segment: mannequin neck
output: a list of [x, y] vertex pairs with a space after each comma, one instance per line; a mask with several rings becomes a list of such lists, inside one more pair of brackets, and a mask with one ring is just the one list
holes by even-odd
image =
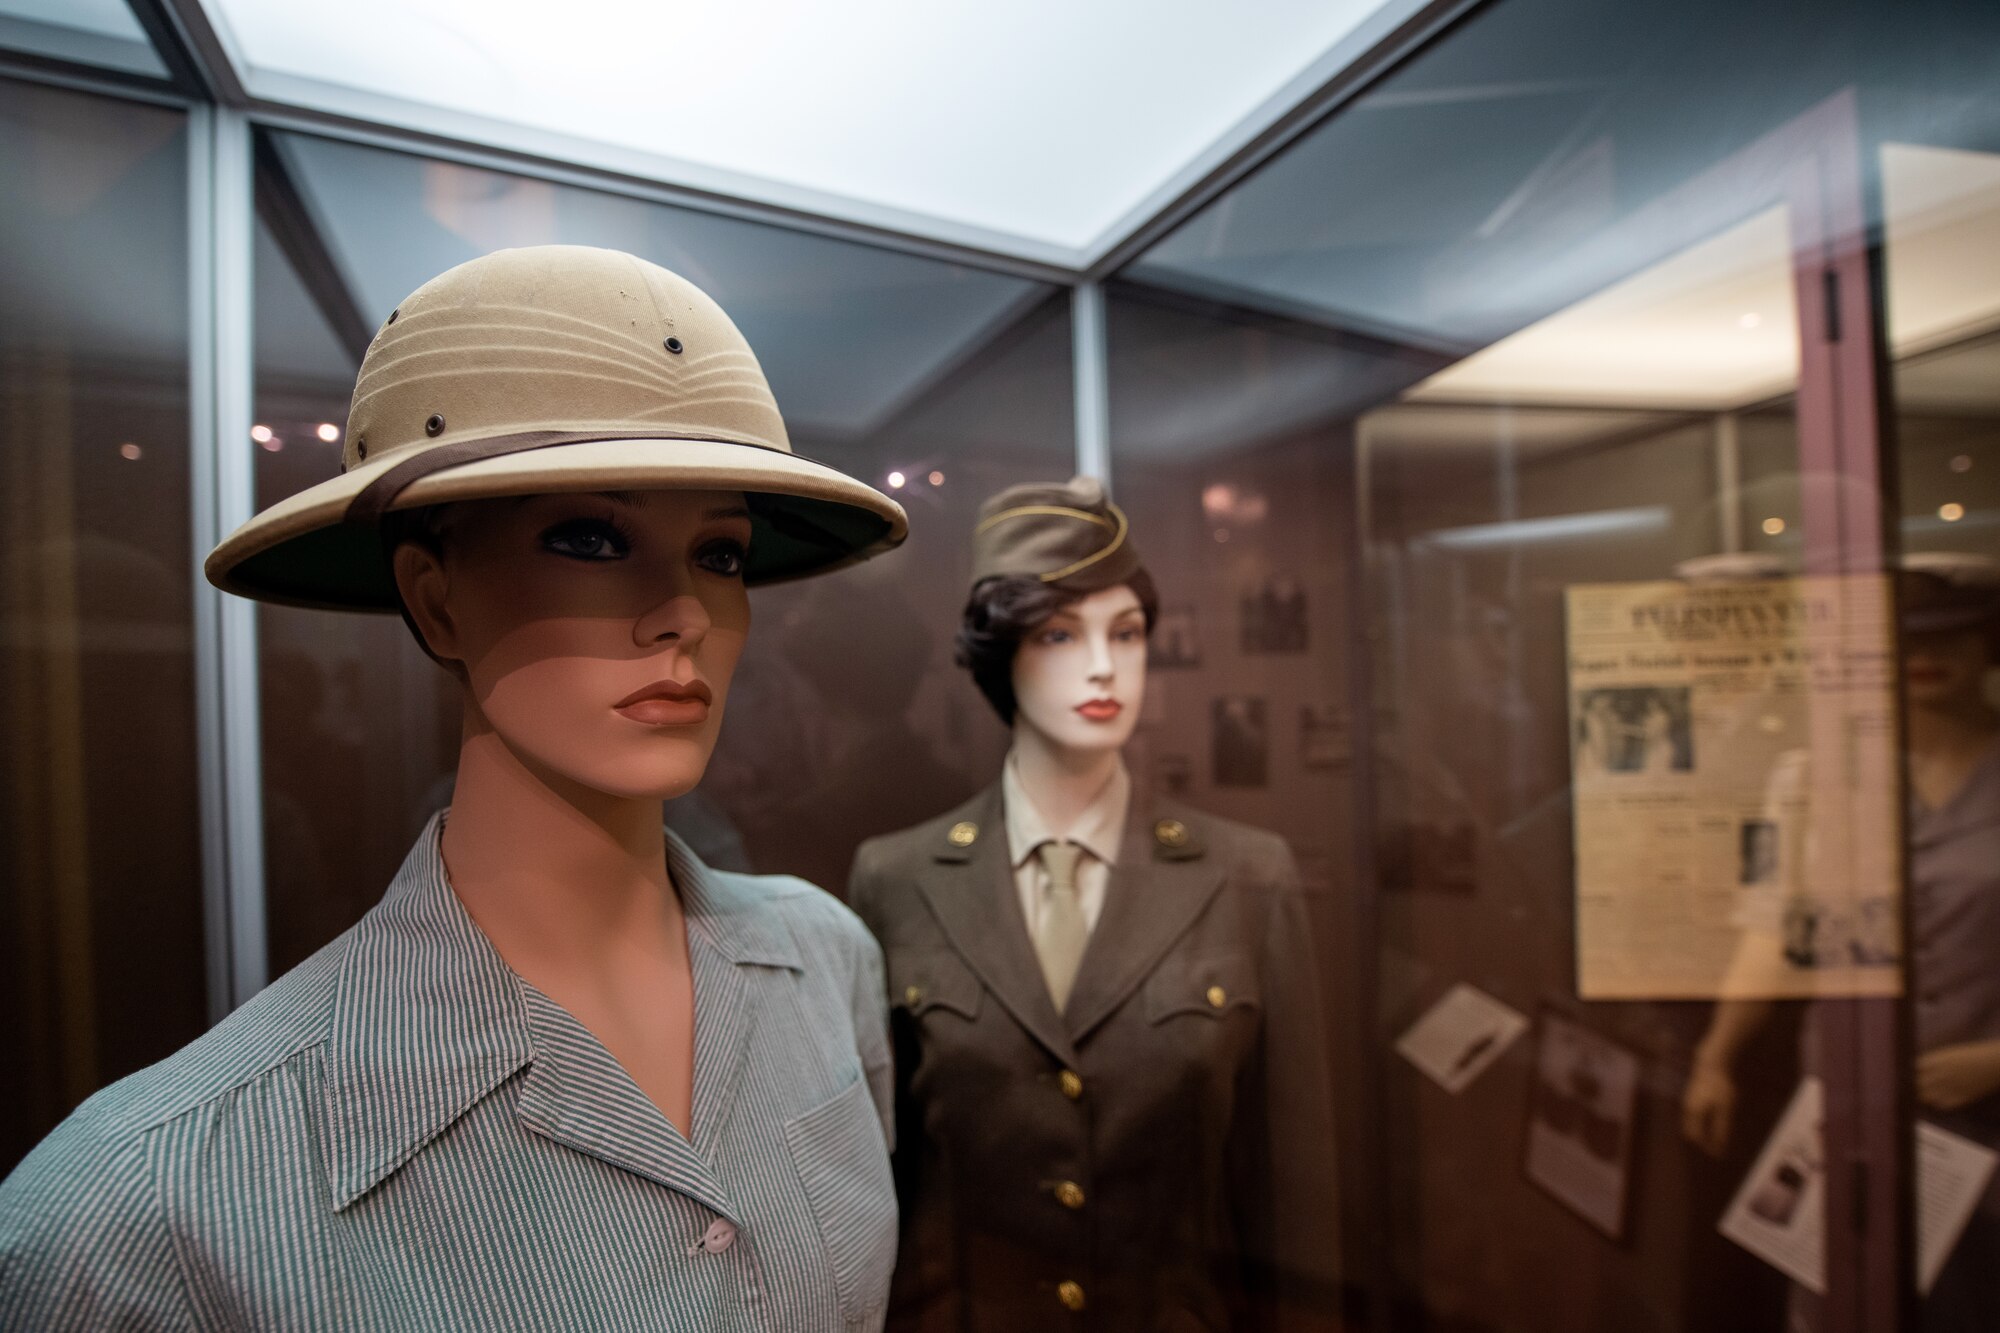
[[1083, 812], [1092, 806], [1104, 792], [1118, 770], [1121, 761], [1119, 749], [1078, 749], [1061, 746], [1017, 716], [1013, 731], [1013, 747], [1008, 761], [1015, 765], [1016, 778], [1051, 832], [1066, 838]]
[[1974, 695], [1922, 704], [1912, 703], [1905, 711], [1906, 744], [1912, 753], [1919, 756], [1982, 751], [2000, 728], [2000, 718], [1981, 696]]
[[658, 799], [619, 797], [586, 787], [538, 767], [510, 748], [467, 700], [453, 804], [443, 834], [443, 854], [452, 889], [503, 957], [526, 976], [571, 968], [680, 927], [679, 904], [667, 871], [661, 810]]

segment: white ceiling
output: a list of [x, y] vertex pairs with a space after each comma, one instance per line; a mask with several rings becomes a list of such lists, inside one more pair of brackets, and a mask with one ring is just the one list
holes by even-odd
[[1415, 10], [1417, 0], [1268, 0], [1249, 8], [1192, 0], [1017, 0], [1004, 6], [871, 0], [832, 5], [802, 0], [569, 0], [556, 7], [537, 0], [201, 0], [252, 95], [273, 102], [431, 130], [454, 137], [608, 167], [652, 179], [1070, 266], [1093, 259]]

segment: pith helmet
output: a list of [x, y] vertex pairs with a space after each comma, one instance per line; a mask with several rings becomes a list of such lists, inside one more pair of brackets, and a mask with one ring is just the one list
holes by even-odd
[[393, 311], [368, 347], [355, 385], [339, 476], [295, 494], [252, 518], [211, 552], [204, 570], [218, 588], [261, 600], [345, 609], [395, 611], [400, 605], [378, 525], [387, 512], [466, 500], [568, 491], [695, 489], [745, 492], [753, 518], [746, 582], [767, 583], [824, 572], [895, 547], [907, 534], [906, 515], [895, 501], [837, 470], [793, 453], [778, 409], [756, 357], [727, 314], [699, 288], [668, 270], [625, 253], [576, 245], [502, 250], [460, 265], [424, 284]]

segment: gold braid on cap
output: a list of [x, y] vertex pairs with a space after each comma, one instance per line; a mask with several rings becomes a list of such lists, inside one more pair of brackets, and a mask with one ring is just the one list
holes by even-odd
[[1115, 523], [1096, 513], [1061, 506], [1024, 506], [1000, 512], [980, 522], [974, 535], [982, 534], [1003, 520], [1027, 516], [1053, 516], [1076, 518], [1115, 532], [1110, 542], [1100, 550], [1064, 568], [1037, 576], [1043, 583], [1051, 583], [1071, 576], [1109, 557], [1123, 545], [1129, 532], [1129, 524], [1122, 510], [1114, 503], [1106, 502]]

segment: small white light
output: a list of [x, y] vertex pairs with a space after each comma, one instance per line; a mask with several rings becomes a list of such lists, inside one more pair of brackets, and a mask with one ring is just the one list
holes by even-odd
[[906, 483], [907, 479], [904, 473], [897, 471], [892, 471], [887, 477], [888, 485], [893, 489], [901, 489]]
[[141, 458], [143, 452], [141, 446], [132, 442], [127, 442], [119, 445], [119, 452], [121, 457], [129, 461], [135, 461]]
[[1964, 518], [1965, 510], [1961, 504], [1954, 502], [1947, 502], [1939, 507], [1938, 512], [1939, 517], [1947, 522], [1955, 522]]
[[1784, 532], [1787, 525], [1782, 518], [1774, 516], [1765, 518], [1762, 523], [1762, 530], [1766, 535], [1775, 536]]
[[1755, 312], [1747, 312], [1739, 317], [1738, 324], [1742, 330], [1753, 330], [1761, 325], [1761, 315]]
[[944, 484], [945, 478], [944, 474], [940, 471], [932, 471], [928, 477], [929, 483], [934, 487], [940, 487]]
[[1973, 465], [1973, 460], [1969, 455], [1961, 454], [1952, 458], [1949, 464], [1950, 470], [1956, 473], [1964, 473], [1970, 471]]
[[275, 453], [281, 451], [283, 447], [283, 441], [281, 437], [271, 436], [259, 442], [261, 448], [268, 452]]
[[338, 441], [341, 435], [340, 427], [330, 422], [321, 422], [316, 429], [316, 434], [321, 441], [331, 443]]
[[274, 433], [270, 427], [261, 423], [253, 425], [250, 431], [251, 438], [259, 444], [265, 444], [273, 438]]

